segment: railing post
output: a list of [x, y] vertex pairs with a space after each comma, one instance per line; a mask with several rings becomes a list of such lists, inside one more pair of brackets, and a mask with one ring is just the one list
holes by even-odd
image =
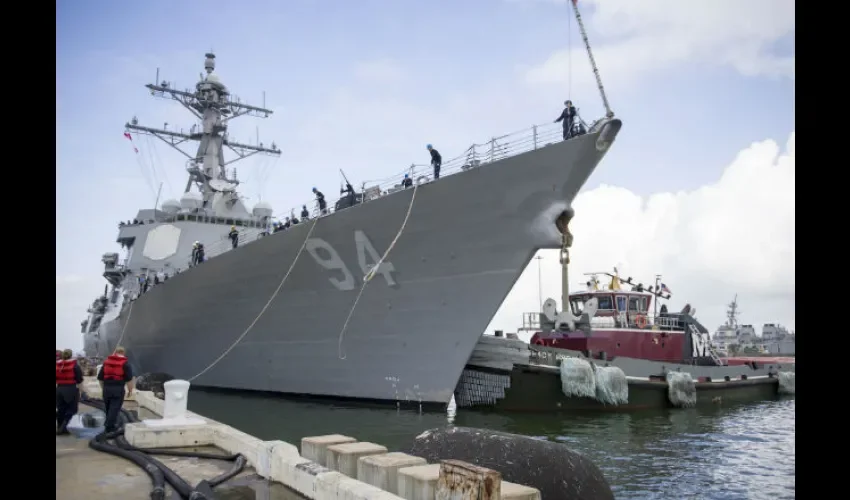
[[533, 128], [533, 146], [536, 151], [537, 147], [537, 143], [538, 139], [537, 140], [538, 135], [537, 130], [537, 125], [534, 125]]
[[471, 147], [471, 156], [472, 158], [470, 164], [474, 167], [478, 165], [476, 163], [477, 161], [476, 145], [474, 143]]
[[490, 145], [490, 158], [489, 162], [491, 163], [494, 161], [495, 155], [495, 147], [494, 149], [495, 143], [495, 138], [491, 138]]

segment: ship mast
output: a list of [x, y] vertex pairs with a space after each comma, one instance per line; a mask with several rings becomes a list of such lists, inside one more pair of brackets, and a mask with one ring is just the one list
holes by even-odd
[[[188, 158], [187, 169], [189, 176], [184, 192], [189, 192], [193, 182], [203, 196], [203, 207], [209, 208], [216, 192], [228, 193], [233, 199], [239, 199], [234, 190], [239, 181], [235, 177], [228, 180], [225, 166], [259, 153], [278, 156], [280, 151], [273, 142], [270, 147], [264, 147], [262, 143], [251, 145], [229, 140], [227, 132], [227, 121], [245, 115], [266, 118], [274, 111], [245, 104], [232, 99], [228, 90], [215, 73], [215, 55], [207, 52], [205, 63], [206, 76], [202, 75], [194, 92], [175, 90], [168, 81], [163, 81], [145, 85], [153, 96], [177, 101], [201, 121], [200, 129], [194, 124], [188, 134], [181, 131], [153, 128], [140, 125], [135, 117], [125, 125], [127, 129], [158, 138]], [[184, 151], [180, 145], [188, 141], [195, 141], [199, 143], [197, 151], [194, 155]], [[238, 156], [230, 161], [225, 161], [223, 152], [225, 146]]]
[[738, 309], [737, 300], [737, 293], [732, 302], [728, 304], [727, 317], [727, 324], [730, 328], [735, 329], [738, 325], [737, 318], [740, 313]]

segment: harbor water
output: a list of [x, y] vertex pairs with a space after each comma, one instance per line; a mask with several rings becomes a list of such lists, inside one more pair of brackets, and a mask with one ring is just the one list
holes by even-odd
[[398, 449], [410, 443], [416, 435], [427, 429], [452, 424], [462, 426], [486, 428], [560, 442], [592, 458], [603, 470], [618, 499], [790, 499], [795, 497], [795, 402], [793, 398], [745, 405], [722, 405], [709, 409], [678, 410], [617, 414], [552, 415], [479, 412], [449, 408], [448, 412], [420, 412], [351, 404], [297, 401], [276, 396], [193, 389], [189, 400], [190, 410], [230, 425], [265, 440], [279, 439], [296, 444], [305, 436], [339, 433]]

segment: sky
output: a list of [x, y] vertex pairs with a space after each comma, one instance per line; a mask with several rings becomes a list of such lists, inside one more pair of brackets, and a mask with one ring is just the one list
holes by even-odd
[[[138, 155], [123, 135], [125, 123], [136, 115], [141, 124], [187, 130], [193, 123], [191, 115], [175, 102], [151, 97], [144, 87], [158, 76], [180, 88], [193, 87], [203, 69], [204, 52], [215, 51], [219, 78], [243, 101], [275, 110], [269, 119], [242, 118], [231, 123], [229, 136], [242, 142], [275, 142], [283, 150], [280, 158], [253, 158], [236, 164], [247, 206], [266, 200], [280, 215], [312, 199], [311, 187], [334, 193], [340, 182], [339, 168], [358, 186], [430, 161], [423, 146], [430, 142], [449, 158], [491, 137], [555, 120], [568, 97], [588, 122], [605, 113], [568, 0], [414, 0], [152, 1], [138, 3], [81, 0], [57, 3], [56, 348], [81, 349], [80, 325], [92, 300], [103, 290], [101, 255], [118, 251], [116, 222], [133, 218], [139, 208], [153, 208], [159, 184], [163, 199], [179, 198], [186, 183], [184, 158], [154, 138], [134, 137]], [[672, 292], [671, 311], [691, 303], [701, 321], [712, 331], [724, 320], [725, 305], [738, 295], [742, 323], [795, 325], [795, 17], [793, 0], [686, 2], [679, 0], [579, 0], [578, 4], [611, 106], [624, 125], [617, 141], [574, 202], [571, 289], [578, 289], [586, 272], [618, 270], [649, 284], [657, 273]], [[541, 251], [542, 261], [533, 260], [487, 329], [517, 330], [523, 313], [539, 310], [539, 296], [560, 298], [560, 275], [557, 252]]]

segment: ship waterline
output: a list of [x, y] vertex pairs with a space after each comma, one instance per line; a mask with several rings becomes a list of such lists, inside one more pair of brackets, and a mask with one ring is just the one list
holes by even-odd
[[[476, 342], [538, 248], [559, 248], [561, 238], [554, 221], [574, 198], [603, 157], [621, 124], [615, 119], [589, 133], [462, 172], [369, 201], [246, 244], [177, 275], [123, 306], [120, 315], [86, 336], [86, 352], [109, 353], [120, 341], [127, 349], [136, 372], [164, 372], [200, 386], [351, 398], [447, 404]], [[397, 242], [372, 279], [363, 287], [363, 278], [398, 235]], [[269, 301], [291, 267], [289, 274], [273, 301]], [[411, 213], [402, 233], [398, 234], [409, 208]]]

